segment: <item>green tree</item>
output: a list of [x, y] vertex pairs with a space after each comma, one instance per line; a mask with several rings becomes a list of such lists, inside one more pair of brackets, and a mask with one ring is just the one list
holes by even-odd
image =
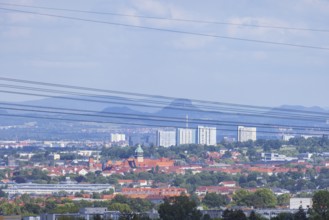
[[115, 211], [120, 211], [122, 213], [128, 213], [132, 212], [132, 211], [129, 205], [128, 204], [118, 203], [117, 202], [110, 204], [111, 205], [107, 208], [110, 210]]
[[270, 218], [273, 220], [294, 220], [294, 215], [291, 213], [286, 213], [282, 212], [284, 213], [279, 213], [276, 217]]
[[249, 205], [249, 201], [248, 203], [247, 198], [252, 194], [248, 191], [243, 189], [239, 190], [238, 190], [234, 193], [233, 198], [234, 203], [239, 206], [245, 206]]
[[320, 190], [315, 193], [312, 200], [313, 200], [312, 217], [316, 219], [321, 219], [325, 220], [329, 219], [329, 192], [325, 190]]
[[200, 211], [198, 210], [195, 202], [191, 200], [185, 195], [180, 195], [182, 196], [166, 198], [164, 199], [164, 203], [159, 206], [159, 210], [158, 211], [161, 219], [164, 220], [200, 220], [202, 215]]
[[0, 191], [0, 198], [6, 198], [8, 196], [1, 188]]
[[308, 218], [307, 219], [307, 214], [303, 208], [301, 207], [299, 207], [299, 209], [294, 215], [294, 220], [307, 220]]
[[227, 198], [224, 196], [220, 194], [212, 193], [207, 193], [202, 202], [208, 207], [210, 208], [214, 208], [226, 205], [227, 203]]
[[211, 218], [209, 214], [205, 214], [202, 218], [202, 220], [211, 220]]
[[173, 180], [173, 185], [177, 187], [178, 187], [182, 184], [184, 183], [184, 178], [180, 175], [178, 176]]
[[289, 204], [290, 198], [290, 194], [286, 194], [288, 193], [280, 195], [277, 197], [277, 204], [280, 206], [288, 206]]
[[30, 214], [40, 214], [41, 210], [40, 206], [36, 204], [30, 203], [26, 203], [23, 208], [25, 212], [29, 213]]
[[253, 206], [257, 207], [258, 208], [271, 208], [276, 206], [277, 202], [277, 200], [273, 192], [269, 189], [258, 189], [253, 195], [252, 193], [251, 199]]
[[19, 206], [15, 204], [6, 202], [0, 205], [0, 213], [2, 213], [4, 215], [10, 215], [21, 214], [21, 211]]
[[256, 211], [252, 210], [248, 218], [248, 220], [267, 220], [267, 218], [263, 217], [260, 215], [254, 212]]
[[97, 215], [94, 215], [92, 219], [95, 220], [102, 220], [102, 218], [100, 214], [95, 214]]
[[94, 199], [100, 199], [101, 197], [100, 193], [96, 192], [93, 192], [92, 197]]

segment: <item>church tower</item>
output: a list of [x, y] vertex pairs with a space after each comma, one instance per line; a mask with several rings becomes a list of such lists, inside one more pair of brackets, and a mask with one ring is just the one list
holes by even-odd
[[143, 158], [143, 148], [142, 150], [141, 145], [138, 145], [137, 149], [135, 151], [135, 157], [137, 160], [137, 162], [143, 162], [144, 161]]

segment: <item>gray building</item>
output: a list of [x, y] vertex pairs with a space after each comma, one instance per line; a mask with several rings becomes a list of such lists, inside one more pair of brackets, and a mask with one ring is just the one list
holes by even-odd
[[176, 144], [176, 131], [174, 130], [158, 130], [156, 134], [157, 141], [156, 144], [158, 146], [168, 147], [177, 145]]
[[237, 133], [238, 138], [238, 142], [245, 142], [250, 140], [252, 141], [256, 141], [257, 137], [257, 133], [256, 135], [257, 130], [256, 127], [250, 127], [238, 126], [238, 135]]
[[177, 140], [176, 144], [178, 145], [189, 144], [195, 144], [196, 142], [196, 131], [195, 129], [185, 128], [178, 128], [177, 131]]

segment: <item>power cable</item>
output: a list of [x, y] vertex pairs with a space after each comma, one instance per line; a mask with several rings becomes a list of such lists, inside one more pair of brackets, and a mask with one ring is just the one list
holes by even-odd
[[85, 10], [69, 9], [62, 8], [46, 7], [27, 5], [7, 3], [0, 3], [0, 5], [29, 8], [50, 10], [61, 11], [72, 12], [92, 14], [105, 15], [107, 15], [125, 17], [130, 17], [146, 19], [160, 20], [169, 21], [173, 21], [193, 23], [210, 24], [235, 26], [259, 28], [278, 29], [288, 30], [301, 31], [325, 32], [329, 32], [329, 30], [327, 29], [301, 28], [302, 27], [288, 27], [282, 26], [264, 25], [247, 24], [239, 23], [225, 22], [217, 21], [211, 21], [191, 19], [168, 18], [164, 17], [160, 17], [140, 15], [126, 14], [110, 12], [89, 11]]
[[[73, 97], [62, 97], [43, 94], [20, 92], [14, 91], [0, 90], [0, 92], [5, 93], [33, 96], [34, 96], [51, 98], [69, 100], [84, 101], [89, 102], [104, 103], [119, 104], [123, 104], [135, 106], [154, 107], [154, 106], [138, 104], [139, 103], [122, 103], [118, 102], [101, 100], [89, 99]], [[312, 117], [314, 118], [306, 117], [299, 117], [291, 115], [273, 115], [267, 114], [237, 113], [222, 112], [214, 111], [202, 111], [203, 114], [204, 113], [208, 113], [219, 114], [219, 113], [238, 116], [250, 116], [254, 117], [271, 118], [280, 118], [290, 120], [311, 121], [325, 122], [325, 118], [320, 118]], [[201, 112], [200, 110], [182, 108], [172, 107], [166, 107], [169, 109], [181, 110], [193, 112]]]
[[[87, 114], [87, 112], [92, 113], [98, 113], [99, 112], [91, 111], [76, 110], [64, 108], [53, 108], [51, 109], [70, 111], [76, 111], [80, 113], [71, 112], [55, 111], [53, 110], [49, 111], [43, 110], [22, 108], [6, 107], [0, 107], [0, 109], [32, 112], [45, 113], [57, 114], [66, 115], [83, 116], [92, 117], [111, 118], [120, 119], [143, 120], [152, 121], [174, 123], [185, 123], [185, 119], [176, 117], [163, 117], [143, 115], [133, 114], [112, 113], [92, 114]], [[292, 126], [273, 124], [251, 123], [246, 122], [230, 121], [205, 120], [195, 119], [190, 119], [190, 124], [196, 124], [194, 125], [201, 124], [205, 125], [228, 126], [237, 126], [239, 123], [244, 125], [261, 127], [264, 128], [286, 128], [298, 130], [305, 130], [309, 129], [314, 131], [314, 129], [324, 131], [329, 131], [329, 127], [318, 127], [300, 126], [296, 126], [292, 125]], [[29, 107], [45, 109], [48, 109], [48, 107], [36, 106], [27, 106]], [[21, 104], [17, 106], [22, 106]]]
[[67, 19], [81, 21], [96, 23], [105, 24], [116, 26], [120, 26], [125, 27], [142, 29], [149, 30], [157, 31], [174, 33], [178, 34], [182, 34], [195, 36], [206, 37], [225, 39], [239, 41], [266, 44], [295, 47], [302, 48], [313, 49], [324, 50], [329, 51], [329, 48], [325, 47], [298, 44], [286, 43], [275, 42], [271, 41], [259, 40], [243, 38], [231, 37], [219, 35], [212, 34], [208, 34], [192, 32], [179, 30], [168, 29], [153, 27], [143, 26], [139, 25], [135, 25], [113, 22], [82, 18], [68, 16], [52, 14], [35, 12], [6, 8], [0, 7], [1, 10], [15, 12], [20, 13], [31, 14], [50, 17], [54, 17], [63, 19]]
[[[51, 87], [56, 87], [70, 89], [81, 90], [106, 93], [133, 96], [146, 98], [157, 99], [162, 99], [166, 100], [171, 101], [178, 99], [185, 99], [180, 97], [174, 97], [154, 95], [145, 94], [141, 93], [136, 93], [119, 91], [111, 90], [101, 89], [86, 87], [76, 86], [61, 84], [49, 83], [36, 81], [17, 79], [5, 77], [0, 77], [0, 80], [26, 84], [30, 84]], [[268, 107], [262, 106], [246, 105], [230, 103], [221, 102], [209, 101], [194, 99], [189, 99], [190, 101], [195, 102], [213, 105], [220, 105], [237, 107], [242, 108], [248, 108], [257, 109], [265, 111], [268, 110], [272, 111], [285, 112], [292, 112], [297, 113], [295, 112], [306, 114], [313, 114], [325, 116], [329, 117], [329, 113], [325, 113], [314, 111], [299, 110], [295, 109], [279, 108]]]
[[[123, 102], [111, 101], [110, 103], [114, 104], [118, 104], [133, 105], [147, 107], [162, 107], [162, 106], [146, 104], [138, 104], [141, 103], [147, 102], [145, 103], [160, 104], [168, 105], [171, 103], [152, 100], [146, 100], [134, 99], [123, 97], [119, 97], [99, 95], [76, 92], [57, 90], [41, 88], [21, 86], [4, 84], [0, 84], [0, 87], [20, 89], [25, 90], [40, 91], [45, 92], [62, 94], [71, 95], [82, 96], [94, 98], [99, 98], [107, 100], [112, 100], [112, 99], [116, 100], [125, 101]], [[225, 113], [222, 111], [223, 109], [226, 113], [228, 111], [232, 111], [246, 113], [259, 113], [259, 112], [251, 110], [243, 110], [231, 108], [223, 107], [217, 107], [201, 105], [194, 105], [195, 107], [200, 108], [212, 110], [221, 110], [222, 113]], [[178, 103], [173, 106], [167, 107], [170, 108], [184, 110], [186, 109], [184, 105], [179, 103]], [[295, 114], [296, 115], [290, 114], [288, 115], [292, 117], [295, 116], [299, 116], [301, 115]], [[323, 118], [317, 117], [320, 120], [325, 120], [325, 118]], [[308, 115], [303, 117], [303, 118], [308, 117], [310, 116]], [[195, 110], [199, 112], [203, 111], [201, 110]], [[275, 113], [271, 113], [271, 115], [276, 115]], [[317, 116], [313, 116], [312, 119], [315, 118]], [[133, 104], [128, 102], [133, 101]]]
[[[27, 118], [40, 119], [48, 119], [64, 121], [84, 122], [87, 123], [87, 122], [92, 123], [112, 124], [117, 124], [133, 126], [156, 127], [154, 128], [182, 128], [180, 127], [171, 125], [169, 126], [160, 125], [144, 124], [140, 123], [120, 122], [101, 121], [91, 120], [71, 119], [65, 118], [67, 119], [50, 117], [49, 116], [45, 117], [31, 115], [27, 116], [26, 115], [8, 114], [0, 113], [0, 116], [13, 117]], [[314, 132], [308, 133], [306, 133], [292, 132], [296, 135], [323, 135], [328, 133], [312, 133]], [[282, 134], [283, 132], [266, 131], [262, 130], [258, 130], [257, 133], [279, 134]], [[220, 129], [216, 128], [217, 131], [224, 131], [235, 132], [238, 130], [228, 129]]]

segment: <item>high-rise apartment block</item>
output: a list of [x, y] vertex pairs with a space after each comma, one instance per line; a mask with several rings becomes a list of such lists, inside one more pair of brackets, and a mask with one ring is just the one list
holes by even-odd
[[198, 126], [197, 133], [197, 142], [198, 144], [207, 145], [215, 145], [217, 144], [216, 137], [217, 133], [216, 131], [216, 127], [212, 127]]
[[185, 128], [178, 128], [177, 131], [177, 145], [190, 144], [195, 144], [196, 142], [196, 131], [195, 129]]
[[114, 142], [114, 143], [118, 142], [125, 141], [125, 134], [113, 133], [112, 133], [110, 138], [110, 142]]
[[161, 146], [166, 147], [175, 146], [176, 144], [176, 131], [172, 130], [158, 130], [156, 134], [156, 142], [157, 146]]
[[252, 141], [256, 141], [256, 127], [250, 127], [238, 126], [238, 142], [245, 142], [250, 140]]

